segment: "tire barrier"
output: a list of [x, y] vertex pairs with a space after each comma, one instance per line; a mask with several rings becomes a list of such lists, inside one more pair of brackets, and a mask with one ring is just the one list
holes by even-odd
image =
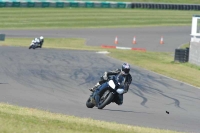
[[5, 39], [5, 34], [0, 34], [0, 41], [4, 41]]
[[174, 63], [175, 62], [181, 62], [182, 63], [190, 61], [189, 60], [189, 48], [185, 48], [187, 49], [175, 49]]
[[43, 7], [41, 8], [54, 7], [59, 8], [70, 7], [93, 8], [131, 8], [132, 3], [130, 2], [113, 2], [89, 1], [63, 1], [51, 0], [47, 1], [43, 0], [37, 0], [33, 1], [27, 0], [24, 1], [20, 0], [12, 0], [2, 1], [0, 0], [0, 7], [30, 7], [28, 8], [35, 7]]
[[200, 4], [169, 4], [153, 3], [132, 3], [131, 9], [132, 8], [138, 8], [149, 9], [153, 9], [168, 10], [200, 10]]

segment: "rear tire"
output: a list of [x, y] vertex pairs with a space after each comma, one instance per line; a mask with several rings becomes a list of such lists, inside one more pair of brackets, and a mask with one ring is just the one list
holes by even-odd
[[[98, 105], [98, 109], [103, 109], [106, 105], [110, 104], [112, 100], [114, 97], [113, 93], [111, 92], [110, 91], [107, 97], [103, 102], [104, 103], [102, 103]], [[101, 101], [100, 100], [100, 102], [101, 102]]]
[[91, 102], [90, 98], [91, 98], [90, 96], [86, 102], [86, 106], [89, 108], [92, 108], [96, 105], [92, 103]]

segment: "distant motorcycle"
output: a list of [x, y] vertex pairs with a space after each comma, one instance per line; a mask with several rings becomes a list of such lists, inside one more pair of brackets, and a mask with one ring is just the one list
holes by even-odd
[[29, 49], [33, 48], [31, 49], [41, 48], [41, 47], [38, 41], [33, 40], [30, 45], [29, 48]]
[[[124, 92], [123, 86], [121, 86], [122, 82], [125, 80], [123, 76], [121, 75], [115, 75], [117, 76], [109, 77], [109, 78], [106, 83], [103, 83], [108, 85], [104, 85], [107, 87], [102, 90], [106, 90], [101, 94], [100, 95], [100, 99], [99, 103], [97, 107], [99, 109], [103, 109], [104, 107], [112, 102], [116, 101], [115, 100], [116, 95], [121, 94], [125, 93]], [[86, 106], [89, 108], [93, 108], [96, 105], [94, 97], [96, 91], [94, 91], [90, 96], [86, 102]]]
[[34, 42], [31, 42], [30, 46], [29, 47], [30, 50], [31, 48], [34, 49], [36, 48], [36, 46]]

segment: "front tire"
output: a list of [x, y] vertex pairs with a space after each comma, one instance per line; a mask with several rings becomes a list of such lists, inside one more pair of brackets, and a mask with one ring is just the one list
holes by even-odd
[[86, 102], [86, 106], [89, 108], [92, 108], [96, 105], [91, 102], [91, 98], [90, 96]]
[[[102, 109], [107, 105], [110, 103], [111, 103], [111, 102], [114, 97], [113, 93], [111, 92], [109, 92], [106, 97], [105, 99], [101, 99], [103, 98], [101, 97], [98, 107], [98, 109]], [[106, 93], [106, 92], [105, 91], [105, 93]]]

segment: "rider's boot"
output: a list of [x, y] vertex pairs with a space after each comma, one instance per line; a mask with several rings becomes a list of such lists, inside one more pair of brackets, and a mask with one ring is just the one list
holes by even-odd
[[94, 97], [90, 97], [91, 104], [92, 102], [95, 106], [96, 105], [96, 101], [95, 101]]
[[95, 86], [89, 89], [89, 90], [93, 92], [100, 86], [99, 81]]

